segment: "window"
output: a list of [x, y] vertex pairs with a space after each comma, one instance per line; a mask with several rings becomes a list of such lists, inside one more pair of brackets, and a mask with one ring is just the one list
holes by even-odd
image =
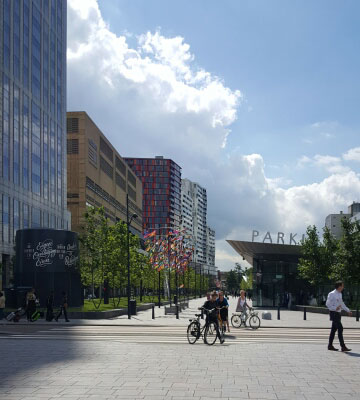
[[79, 143], [78, 139], [67, 139], [67, 154], [78, 154], [79, 152]]
[[115, 174], [116, 178], [116, 183], [122, 190], [126, 191], [126, 184], [125, 179], [121, 177], [118, 173]]
[[112, 179], [113, 179], [113, 168], [104, 158], [100, 156], [100, 169], [104, 172]]
[[2, 151], [3, 173], [2, 175], [4, 179], [9, 180], [10, 172], [10, 134], [9, 130], [10, 122], [10, 90], [9, 83], [10, 85], [9, 78], [3, 73], [3, 92], [2, 90], [3, 98], [3, 114], [2, 123], [3, 127], [2, 138]]
[[9, 197], [5, 195], [2, 195], [2, 238], [3, 242], [7, 243], [9, 242], [10, 234], [10, 212]]
[[32, 192], [38, 195], [42, 194], [41, 193], [41, 164], [40, 131], [40, 108], [32, 101], [32, 153], [31, 157], [32, 171]]
[[100, 150], [106, 155], [109, 160], [113, 161], [113, 152], [111, 148], [101, 136], [100, 138]]
[[91, 139], [89, 139], [88, 142], [89, 145], [88, 152], [89, 161], [97, 167], [97, 146], [95, 142]]
[[79, 119], [77, 118], [67, 118], [67, 133], [78, 133], [79, 129]]
[[132, 174], [130, 170], [128, 170], [128, 181], [132, 186], [136, 188], [136, 179], [134, 175]]
[[20, 204], [18, 200], [14, 199], [13, 202], [13, 232], [14, 238], [15, 240], [16, 235], [16, 231], [20, 229]]
[[116, 156], [116, 161], [115, 159], [116, 164], [116, 167], [119, 171], [120, 172], [125, 176], [126, 174], [126, 168], [125, 164], [120, 158]]
[[41, 213], [40, 209], [34, 208], [32, 208], [32, 228], [40, 228], [41, 226]]
[[135, 201], [136, 201], [136, 191], [133, 189], [128, 185], [128, 193], [129, 197]]
[[29, 228], [30, 224], [29, 217], [29, 205], [25, 204], [23, 204], [23, 228], [25, 229]]

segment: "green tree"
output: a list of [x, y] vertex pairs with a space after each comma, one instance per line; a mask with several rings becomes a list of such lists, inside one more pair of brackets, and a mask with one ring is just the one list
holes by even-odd
[[351, 222], [349, 219], [343, 218], [342, 225], [343, 235], [339, 243], [337, 251], [337, 261], [334, 267], [333, 267], [331, 276], [334, 280], [341, 279], [345, 281], [351, 288], [356, 288], [356, 305], [359, 301], [360, 271], [360, 221]]
[[239, 280], [237, 272], [234, 270], [230, 270], [227, 275], [226, 283], [228, 291], [234, 291], [238, 289], [239, 287]]
[[319, 301], [321, 294], [321, 286], [325, 284], [329, 279], [332, 267], [334, 264], [334, 252], [335, 240], [327, 229], [324, 230], [324, 243], [321, 242], [316, 226], [314, 225], [307, 228], [305, 239], [302, 242], [302, 256], [299, 261], [299, 276], [307, 280], [309, 283], [317, 288], [317, 296]]

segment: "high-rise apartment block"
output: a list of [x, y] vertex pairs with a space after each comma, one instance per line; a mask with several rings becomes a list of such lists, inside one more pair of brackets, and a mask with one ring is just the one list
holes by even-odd
[[142, 232], [142, 184], [124, 160], [87, 114], [86, 112], [67, 112], [67, 150], [68, 172], [68, 187], [67, 196], [69, 209], [72, 215], [72, 230], [81, 233], [84, 225], [84, 216], [87, 206], [104, 207], [105, 215], [114, 223], [120, 220], [126, 221], [126, 195], [128, 195], [129, 214], [137, 214], [138, 218], [134, 219], [131, 225], [132, 232], [140, 236]]
[[128, 164], [142, 182], [143, 186], [143, 227], [144, 231], [149, 231], [156, 230], [157, 235], [165, 235], [170, 229], [179, 228], [180, 224], [181, 202], [181, 167], [170, 159], [165, 159], [161, 156], [153, 158], [136, 158], [126, 157], [124, 158]]
[[15, 233], [18, 229], [33, 227], [47, 227], [61, 229], [70, 228], [70, 216], [67, 211], [66, 196], [66, 140], [65, 123], [66, 101], [66, 0], [2, 0], [0, 4], [0, 60], [0, 96], [1, 100], [0, 115], [1, 126], [0, 145], [1, 149], [0, 162], [0, 204], [1, 234], [0, 251], [1, 255], [3, 286], [7, 285], [12, 277], [10, 269], [10, 258], [13, 253]]
[[188, 179], [182, 179], [181, 186], [181, 225], [182, 229], [186, 229], [186, 232], [192, 236], [195, 250], [192, 261], [204, 266], [206, 272], [210, 271], [210, 274], [214, 275], [216, 271], [215, 262], [215, 231], [207, 226], [207, 191], [197, 183], [193, 182]]
[[343, 232], [341, 222], [344, 218], [353, 220], [358, 220], [360, 213], [360, 203], [354, 201], [348, 208], [348, 213], [343, 213], [341, 210], [339, 214], [329, 214], [326, 218], [325, 222], [325, 226], [328, 228], [335, 238], [341, 239]]

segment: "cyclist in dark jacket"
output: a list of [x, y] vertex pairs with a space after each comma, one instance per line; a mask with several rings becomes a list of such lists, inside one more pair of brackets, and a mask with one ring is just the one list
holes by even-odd
[[223, 344], [224, 340], [220, 334], [218, 322], [218, 318], [217, 301], [216, 303], [217, 298], [217, 294], [214, 290], [211, 294], [210, 300], [208, 300], [204, 303], [203, 308], [203, 309], [207, 311], [206, 314], [206, 323], [208, 323], [213, 322], [215, 325], [217, 336], [219, 339], [221, 344], [222, 342]]

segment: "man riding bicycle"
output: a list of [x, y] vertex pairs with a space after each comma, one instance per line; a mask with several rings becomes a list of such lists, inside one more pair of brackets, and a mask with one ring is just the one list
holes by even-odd
[[218, 319], [217, 301], [217, 294], [214, 290], [211, 294], [210, 299], [205, 302], [202, 308], [206, 311], [206, 324], [210, 323], [210, 322], [214, 323], [216, 331], [217, 337], [218, 337], [221, 344], [224, 343], [224, 339], [221, 336], [219, 328]]

